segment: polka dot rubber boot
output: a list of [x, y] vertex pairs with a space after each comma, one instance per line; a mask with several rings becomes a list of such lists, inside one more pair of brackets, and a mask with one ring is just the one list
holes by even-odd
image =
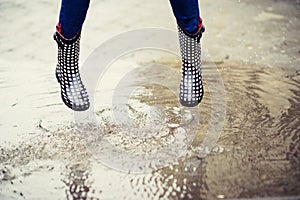
[[199, 33], [192, 36], [188, 35], [185, 31], [178, 26], [178, 30], [180, 49], [182, 60], [182, 76], [180, 84], [180, 88], [179, 99], [181, 105], [188, 107], [194, 107], [198, 105], [201, 101], [203, 97], [204, 91], [202, 82], [201, 67], [201, 48], [200, 41], [202, 34], [204, 31], [204, 26], [200, 29]]
[[65, 105], [73, 110], [78, 111], [84, 111], [88, 109], [90, 105], [89, 100], [88, 94], [85, 87], [82, 82], [79, 71], [79, 61], [80, 39], [80, 33], [75, 39], [69, 40], [65, 40], [57, 31], [54, 35], [54, 39], [58, 45], [58, 63], [55, 72], [57, 80], [60, 84], [61, 92], [61, 97]]

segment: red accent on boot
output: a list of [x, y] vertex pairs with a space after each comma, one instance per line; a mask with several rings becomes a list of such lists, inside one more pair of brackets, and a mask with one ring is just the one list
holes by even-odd
[[59, 22], [56, 26], [56, 32], [60, 34], [62, 37], [62, 31], [61, 24]]
[[63, 36], [63, 33], [61, 24], [58, 22], [58, 24], [56, 26], [56, 31], [64, 40], [69, 41], [73, 40], [77, 38], [81, 31], [81, 29], [79, 30], [73, 38], [69, 39]]
[[198, 23], [198, 28], [197, 32], [199, 32], [199, 29], [200, 31], [203, 25], [202, 21], [203, 21], [201, 17], [200, 16]]

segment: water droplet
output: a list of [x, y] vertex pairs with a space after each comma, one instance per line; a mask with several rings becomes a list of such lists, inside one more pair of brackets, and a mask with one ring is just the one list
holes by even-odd
[[169, 123], [166, 125], [170, 128], [177, 128], [181, 125], [178, 124], [175, 124]]

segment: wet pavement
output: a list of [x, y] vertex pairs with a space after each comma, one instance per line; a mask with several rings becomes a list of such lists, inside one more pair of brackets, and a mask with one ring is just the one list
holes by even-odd
[[[177, 56], [162, 51], [140, 51], [122, 56], [111, 64], [110, 77], [106, 76], [105, 82], [117, 79], [121, 70], [136, 67], [117, 87], [110, 84], [99, 85], [95, 94], [95, 116], [99, 126], [87, 123], [75, 124], [76, 115], [63, 106], [59, 97], [60, 92], [54, 76], [55, 54], [55, 47], [50, 40], [37, 42], [33, 45], [21, 37], [18, 32], [8, 34], [0, 33], [1, 48], [0, 71], [1, 110], [0, 123], [0, 199], [243, 199], [247, 198], [284, 199], [300, 199], [300, 120], [300, 104], [299, 41], [299, 1], [246, 1], [239, 2], [229, 1], [216, 1], [218, 5], [203, 0], [202, 10], [207, 16], [208, 32], [203, 44], [211, 58], [203, 56], [203, 74], [205, 85], [205, 96], [196, 113], [180, 106], [177, 100], [178, 81], [176, 77], [180, 75], [180, 61]], [[6, 28], [11, 31], [21, 30], [26, 24], [30, 25], [27, 31], [29, 39], [51, 35], [50, 25], [55, 23], [55, 19], [46, 19], [47, 23], [38, 26], [45, 29], [39, 34], [33, 23], [33, 17], [42, 16], [40, 8], [50, 7], [43, 12], [47, 14], [57, 12], [58, 6], [50, 6], [48, 1], [35, 2], [38, 7], [30, 6], [21, 0], [14, 3], [0, 2], [1, 20], [16, 23]], [[218, 139], [211, 152], [204, 159], [199, 155], [203, 150], [201, 145], [210, 134], [212, 122], [210, 116], [221, 114], [215, 109], [214, 90], [208, 85], [214, 83], [212, 65], [216, 66], [224, 84], [226, 96], [218, 102], [225, 102], [226, 115], [223, 128]], [[101, 42], [121, 30], [146, 25], [141, 22], [130, 26], [130, 19], [125, 19], [118, 28], [111, 24], [111, 29], [104, 33], [94, 26], [96, 21], [91, 20], [87, 24], [86, 38], [99, 33], [99, 37], [92, 41], [83, 38], [83, 61], [96, 46], [92, 43]], [[252, 41], [253, 33], [242, 30], [243, 25], [252, 21], [240, 15], [244, 8], [249, 8], [248, 12], [253, 15], [256, 31], [263, 27], [263, 32]], [[232, 26], [236, 31], [230, 35], [230, 28], [225, 28], [225, 22], [217, 23], [223, 15], [228, 20], [241, 16]], [[273, 28], [279, 25], [290, 29], [284, 36], [280, 36]], [[168, 28], [174, 26], [160, 24], [162, 20], [149, 19], [148, 24]], [[114, 3], [104, 2], [93, 3], [94, 7], [110, 8]], [[227, 42], [218, 32], [221, 27], [228, 36]], [[118, 99], [125, 97], [128, 101], [111, 102], [111, 97]], [[121, 17], [128, 12], [121, 7], [117, 8]], [[13, 11], [8, 9], [16, 9], [16, 17], [5, 15]], [[142, 6], [131, 0], [127, 6]], [[15, 20], [19, 15], [24, 17], [24, 22]], [[214, 16], [208, 10], [220, 10]], [[105, 24], [117, 19], [103, 19]], [[159, 14], [160, 17], [171, 18], [166, 14]], [[156, 84], [163, 80], [167, 86]], [[97, 12], [91, 9], [90, 18]], [[159, 152], [159, 156], [155, 157], [148, 156]], [[169, 71], [162, 71], [163, 67], [169, 67]], [[150, 79], [153, 83], [141, 84]], [[226, 8], [230, 14], [224, 15]], [[126, 154], [118, 154], [119, 150]], [[105, 137], [106, 143], [102, 143]]]
[[[226, 90], [227, 108], [225, 125], [218, 142], [211, 153], [204, 159], [198, 159], [197, 154], [197, 149], [203, 140], [210, 117], [211, 104], [209, 90], [201, 104], [199, 112], [201, 117], [196, 136], [192, 144], [185, 155], [181, 157], [173, 164], [146, 174], [133, 174], [129, 172], [123, 172], [107, 167], [92, 156], [96, 150], [86, 146], [86, 142], [81, 138], [81, 134], [91, 137], [96, 134], [108, 137], [121, 148], [130, 153], [146, 150], [156, 145], [162, 146], [174, 137], [171, 132], [159, 135], [149, 138], [146, 144], [138, 137], [129, 139], [124, 132], [135, 129], [122, 124], [122, 133], [119, 127], [108, 120], [101, 130], [86, 126], [84, 134], [77, 128], [71, 125], [67, 127], [62, 126], [55, 132], [44, 127], [43, 122], [37, 125], [36, 133], [30, 139], [13, 146], [1, 149], [1, 192], [4, 198], [13, 199], [23, 197], [27, 199], [70, 199], [74, 198], [91, 199], [206, 199], [295, 196], [299, 194], [299, 141], [299, 96], [300, 90], [299, 83], [300, 75], [289, 76], [283, 71], [263, 66], [249, 65], [228, 61], [216, 64], [222, 76]], [[136, 92], [131, 98], [135, 100], [151, 106], [160, 107], [160, 112], [167, 112], [161, 108], [179, 108], [176, 98], [168, 89], [153, 85], [145, 88], [143, 93]], [[161, 61], [161, 65], [178, 66], [180, 60], [172, 59]], [[102, 120], [108, 108], [98, 110], [98, 115]], [[145, 119], [138, 115], [134, 124], [144, 123]], [[179, 123], [172, 115], [173, 124]], [[128, 135], [133, 137], [134, 130]], [[133, 167], [139, 163], [130, 163]], [[160, 61], [156, 61], [153, 65], [157, 65]], [[207, 65], [204, 60], [203, 69]], [[128, 160], [121, 160], [125, 164]], [[134, 102], [132, 106], [138, 105]], [[163, 100], [167, 97], [168, 101]]]

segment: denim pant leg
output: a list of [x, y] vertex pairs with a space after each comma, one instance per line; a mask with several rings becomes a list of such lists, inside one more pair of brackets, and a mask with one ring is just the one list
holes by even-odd
[[172, 9], [177, 21], [177, 24], [184, 30], [189, 34], [193, 34], [197, 32], [200, 14], [198, 0], [170, 0], [171, 5]]
[[62, 0], [61, 4], [61, 8], [59, 18], [59, 24], [61, 33], [66, 39], [70, 39], [74, 38], [81, 29], [86, 17], [87, 11], [89, 7], [90, 0]]

